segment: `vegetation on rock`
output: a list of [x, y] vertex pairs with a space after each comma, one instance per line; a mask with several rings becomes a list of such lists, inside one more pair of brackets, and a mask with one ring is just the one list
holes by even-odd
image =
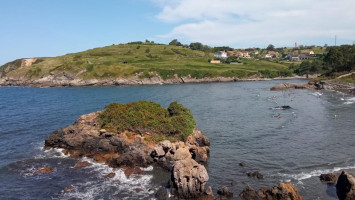
[[148, 101], [140, 101], [126, 104], [112, 103], [106, 106], [104, 110], [100, 115], [101, 127], [107, 130], [120, 133], [124, 131], [130, 131], [141, 134], [151, 134], [154, 141], [158, 141], [167, 139], [170, 140], [181, 140], [185, 141], [188, 136], [192, 133], [195, 126], [195, 121], [189, 109], [186, 108], [182, 105], [176, 102], [172, 102], [167, 109], [162, 107], [156, 103]]

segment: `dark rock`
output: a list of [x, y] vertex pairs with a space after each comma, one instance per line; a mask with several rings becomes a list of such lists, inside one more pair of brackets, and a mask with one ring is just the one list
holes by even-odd
[[35, 171], [35, 174], [52, 173], [53, 171], [53, 170], [51, 167], [47, 166], [46, 166], [42, 168]]
[[239, 166], [244, 167], [245, 165], [245, 163], [244, 162], [240, 162], [239, 165]]
[[229, 191], [228, 187], [227, 186], [223, 186], [217, 190], [217, 194], [218, 194], [222, 197], [229, 198], [233, 197], [233, 193]]
[[336, 183], [338, 178], [340, 175], [340, 173], [330, 173], [326, 174], [321, 174], [320, 176], [320, 180], [324, 182], [332, 183]]
[[177, 196], [178, 198], [185, 199], [195, 199], [199, 197], [204, 195], [205, 191], [205, 187], [206, 183], [209, 179], [207, 171], [204, 166], [199, 164], [195, 160], [191, 159], [185, 159], [176, 161], [172, 171], [171, 182], [172, 180], [172, 194]]
[[249, 186], [246, 186], [246, 187], [240, 194], [241, 197], [247, 200], [266, 200], [264, 199], [271, 200], [303, 200], [303, 198], [296, 189], [293, 184], [289, 183], [280, 183], [279, 185], [275, 186], [272, 188], [263, 188], [256, 191], [256, 190]]
[[251, 177], [259, 179], [263, 179], [263, 175], [260, 173], [258, 172], [260, 171], [254, 171], [256, 172], [251, 172], [247, 173], [248, 177]]
[[142, 172], [142, 170], [138, 167], [132, 167], [130, 168], [126, 168], [124, 172], [126, 176], [127, 177], [128, 177], [133, 174], [141, 174]]
[[75, 188], [73, 185], [71, 185], [67, 187], [63, 190], [66, 192], [71, 190]]
[[348, 173], [344, 171], [343, 170], [339, 177], [336, 186], [336, 192], [339, 199], [340, 200], [354, 200], [355, 198], [355, 180], [353, 176]]
[[160, 187], [156, 193], [155, 194], [155, 198], [158, 200], [168, 200], [169, 198], [169, 193], [168, 189], [164, 187]]
[[112, 173], [107, 174], [107, 177], [110, 178], [114, 178], [116, 174], [112, 172]]

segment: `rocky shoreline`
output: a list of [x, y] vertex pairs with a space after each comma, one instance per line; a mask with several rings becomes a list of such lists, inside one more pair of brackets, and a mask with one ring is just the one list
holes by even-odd
[[286, 82], [272, 87], [270, 90], [283, 90], [300, 89], [304, 89], [323, 90], [330, 90], [337, 91], [349, 94], [355, 95], [355, 84], [347, 83], [343, 83], [328, 81], [324, 81], [322, 82], [311, 82], [304, 84], [295, 84]]
[[249, 77], [245, 78], [229, 77], [213, 77], [197, 79], [190, 76], [183, 77], [179, 77], [175, 74], [174, 78], [164, 79], [157, 75], [153, 76], [149, 78], [140, 78], [138, 73], [134, 76], [125, 78], [103, 79], [92, 79], [86, 80], [78, 78], [69, 74], [64, 73], [59, 75], [53, 74], [37, 79], [29, 79], [22, 77], [15, 78], [5, 77], [0, 78], [0, 86], [17, 86], [40, 87], [79, 87], [102, 86], [125, 86], [148, 85], [177, 84], [192, 83], [200, 83], [223, 82], [252, 81], [284, 80], [295, 79], [306, 79], [306, 77], [294, 76], [296, 77], [287, 77], [267, 78], [263, 78], [256, 75]]

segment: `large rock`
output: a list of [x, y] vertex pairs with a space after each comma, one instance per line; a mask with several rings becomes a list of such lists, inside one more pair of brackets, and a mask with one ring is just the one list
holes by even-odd
[[340, 173], [329, 173], [327, 174], [321, 174], [320, 176], [320, 180], [327, 183], [336, 183], [338, 178], [340, 175]]
[[264, 188], [257, 190], [253, 189], [252, 187], [248, 186], [244, 189], [240, 195], [243, 198], [247, 200], [266, 200], [264, 199], [271, 200], [301, 200], [303, 199], [295, 187], [292, 183], [280, 183], [279, 185], [275, 186], [272, 188]]
[[350, 174], [344, 171], [340, 174], [336, 185], [336, 189], [337, 195], [340, 200], [354, 200], [355, 198], [355, 181], [354, 177]]
[[209, 178], [206, 168], [202, 165], [197, 163], [194, 159], [185, 159], [184, 160], [180, 160], [176, 162], [173, 168], [172, 173], [171, 179], [172, 185], [172, 194], [176, 195], [179, 199], [193, 199], [205, 195], [205, 185]]
[[172, 169], [176, 161], [187, 159], [191, 158], [200, 163], [206, 163], [208, 159], [210, 150], [209, 147], [210, 143], [208, 138], [198, 129], [194, 129], [193, 134], [190, 135], [185, 143], [180, 141], [180, 142], [171, 143], [171, 142], [166, 140], [161, 142], [155, 146], [151, 154], [152, 158], [163, 167], [169, 170]]
[[297, 89], [310, 89], [314, 88], [314, 86], [307, 84], [298, 84], [288, 83], [286, 82], [275, 86], [270, 89], [271, 90], [280, 90]]
[[150, 155], [153, 149], [150, 145], [145, 144], [143, 138], [137, 135], [137, 136], [133, 141], [129, 141], [125, 135], [126, 134], [119, 134], [107, 132], [99, 127], [98, 118], [100, 111], [81, 116], [74, 124], [58, 130], [49, 135], [45, 140], [45, 148], [64, 148], [72, 157], [87, 157], [94, 158], [95, 160], [104, 162], [112, 167], [129, 166], [147, 166], [153, 162], [153, 160]]

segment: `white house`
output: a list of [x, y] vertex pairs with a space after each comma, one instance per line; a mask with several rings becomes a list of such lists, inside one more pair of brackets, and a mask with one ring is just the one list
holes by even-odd
[[228, 53], [224, 51], [220, 51], [216, 53], [215, 56], [216, 58], [220, 58], [224, 59], [228, 57], [227, 54]]

